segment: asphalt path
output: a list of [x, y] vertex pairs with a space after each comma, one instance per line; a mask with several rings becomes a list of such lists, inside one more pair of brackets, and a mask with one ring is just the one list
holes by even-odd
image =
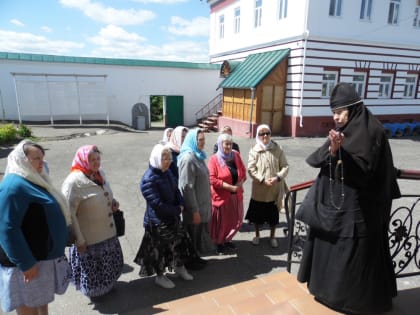
[[[157, 312], [153, 305], [207, 291], [240, 282], [253, 279], [269, 273], [286, 270], [286, 262], [287, 240], [284, 231], [286, 224], [285, 216], [281, 213], [281, 221], [276, 232], [280, 245], [278, 249], [272, 249], [269, 245], [269, 227], [262, 230], [260, 246], [253, 246], [250, 241], [254, 235], [253, 227], [245, 222], [241, 230], [234, 239], [237, 249], [226, 255], [220, 256], [210, 253], [205, 257], [209, 262], [205, 269], [191, 272], [195, 278], [192, 282], [174, 278], [176, 288], [168, 290], [155, 286], [153, 277], [141, 279], [138, 275], [139, 267], [132, 262], [143, 235], [142, 223], [145, 207], [145, 202], [139, 190], [139, 182], [147, 167], [151, 148], [162, 138], [163, 128], [140, 132], [118, 126], [95, 125], [81, 126], [29, 126], [37, 140], [46, 150], [46, 159], [49, 163], [50, 173], [54, 184], [59, 188], [68, 174], [74, 154], [81, 145], [96, 144], [102, 152], [102, 165], [115, 196], [125, 214], [126, 222], [126, 233], [120, 240], [123, 249], [125, 264], [123, 273], [118, 282], [115, 290], [99, 303], [94, 304], [71, 285], [65, 294], [56, 298], [50, 305], [50, 314], [152, 314]], [[326, 138], [294, 138], [272, 137], [283, 147], [290, 166], [287, 184], [293, 185], [312, 179], [316, 176], [317, 170], [310, 167], [305, 163], [305, 158], [320, 145], [324, 142]], [[419, 161], [420, 153], [420, 137], [390, 139], [396, 167], [403, 169], [420, 169]], [[248, 151], [254, 143], [253, 139], [234, 137], [234, 141], [238, 142], [245, 165], [248, 158]], [[403, 179], [400, 183], [401, 190], [405, 193], [419, 194], [420, 183]], [[400, 289], [420, 286], [416, 276], [397, 281]], [[206, 152], [210, 157], [218, 133], [206, 133]], [[0, 149], [0, 170], [5, 170], [7, 155], [13, 147], [3, 145]], [[249, 179], [244, 185], [244, 201], [245, 213], [249, 201], [251, 187]], [[298, 264], [293, 264], [292, 273], [296, 273]]]

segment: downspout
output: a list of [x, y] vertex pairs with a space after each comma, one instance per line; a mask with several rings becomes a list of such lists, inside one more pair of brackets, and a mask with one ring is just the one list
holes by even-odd
[[254, 101], [255, 88], [253, 86], [251, 89], [251, 104], [250, 113], [249, 128], [249, 132], [250, 138], [253, 138], [252, 131], [252, 117], [253, 113]]
[[17, 109], [18, 115], [19, 124], [22, 124], [22, 121], [20, 107], [19, 98], [17, 88], [16, 78], [14, 73], [12, 73], [13, 77], [14, 85], [15, 89], [15, 93], [17, 105]]
[[303, 34], [303, 52], [302, 69], [301, 82], [300, 95], [299, 114], [299, 118], [300, 122], [298, 126], [303, 127], [303, 117], [302, 113], [303, 99], [304, 86], [304, 82], [306, 63], [306, 58], [307, 40], [309, 36], [308, 23], [309, 1], [310, 0], [307, 0], [305, 4], [306, 8], [305, 9], [305, 17], [304, 28], [305, 30]]

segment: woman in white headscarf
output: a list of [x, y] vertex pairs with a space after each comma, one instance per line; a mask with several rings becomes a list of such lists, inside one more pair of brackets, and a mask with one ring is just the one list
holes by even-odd
[[4, 312], [16, 310], [17, 314], [48, 314], [48, 304], [53, 301], [55, 294], [62, 294], [66, 291], [70, 278], [70, 267], [64, 255], [64, 251], [68, 236], [68, 227], [71, 222], [66, 200], [57, 189], [52, 186], [51, 181], [44, 167], [44, 149], [36, 143], [28, 140], [22, 140], [8, 156], [6, 175], [0, 185], [0, 293], [1, 305]]
[[183, 126], [177, 126], [173, 131], [169, 140], [168, 145], [171, 151], [172, 157], [172, 162], [170, 166], [170, 169], [175, 177], [176, 177], [177, 182], [179, 176], [177, 162], [181, 147], [188, 131], [188, 128]]
[[248, 164], [248, 172], [252, 180], [252, 192], [248, 210], [245, 218], [255, 225], [255, 236], [251, 242], [255, 245], [259, 245], [260, 233], [259, 227], [266, 222], [270, 225], [270, 245], [274, 248], [278, 247], [278, 243], [275, 237], [275, 228], [279, 221], [279, 210], [281, 209], [283, 196], [287, 189], [285, 178], [287, 176], [289, 167], [284, 153], [281, 147], [271, 139], [271, 131], [269, 125], [263, 124], [257, 127], [256, 138], [256, 143], [251, 149], [249, 153]]
[[184, 209], [184, 200], [177, 186], [176, 180], [171, 171], [168, 171], [172, 160], [170, 149], [160, 144], [156, 144], [152, 150], [149, 161], [149, 166], [142, 178], [140, 185], [141, 192], [147, 203], [143, 224], [145, 231], [141, 244], [134, 261], [141, 266], [139, 276], [150, 276], [156, 273], [155, 283], [160, 286], [168, 289], [176, 286], [165, 274], [166, 268], [174, 269], [176, 274], [185, 280], [193, 280], [193, 276], [189, 274], [184, 265], [184, 262], [198, 256], [192, 246], [191, 240], [181, 224], [181, 214]]

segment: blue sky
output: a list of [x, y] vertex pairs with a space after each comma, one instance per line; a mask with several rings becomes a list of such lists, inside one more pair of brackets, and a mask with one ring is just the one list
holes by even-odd
[[16, 52], [88, 57], [125, 58], [156, 60], [199, 62], [208, 62], [209, 6], [205, 0], [62, 0], [0, 0], [0, 52]]

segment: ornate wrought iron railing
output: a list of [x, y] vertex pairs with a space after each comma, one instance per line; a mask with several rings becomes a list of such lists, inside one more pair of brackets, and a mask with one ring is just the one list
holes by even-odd
[[[403, 194], [399, 200], [396, 208], [391, 211], [388, 236], [390, 251], [393, 262], [395, 273], [398, 278], [420, 275], [420, 193], [418, 194]], [[297, 194], [310, 188], [314, 181], [310, 180], [290, 187], [290, 191], [287, 193], [285, 202], [286, 214], [288, 225], [288, 242], [287, 265], [287, 271], [291, 273], [291, 267], [294, 262], [298, 263], [301, 259], [303, 246], [306, 239], [307, 226], [302, 222], [295, 219], [296, 208], [301, 203], [297, 201]], [[398, 179], [420, 180], [420, 171], [412, 170], [400, 170]]]

